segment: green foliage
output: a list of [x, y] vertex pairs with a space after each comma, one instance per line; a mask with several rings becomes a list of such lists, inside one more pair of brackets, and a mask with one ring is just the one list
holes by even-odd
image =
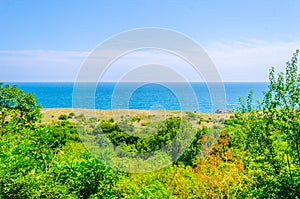
[[68, 116], [64, 114], [62, 114], [57, 118], [60, 120], [67, 120], [68, 118]]
[[[226, 128], [222, 131], [220, 124], [224, 122], [210, 117], [206, 122], [213, 122], [196, 130], [192, 128], [192, 121], [199, 119], [195, 113], [187, 112], [183, 118], [175, 117], [168, 117], [165, 121], [153, 122], [148, 120], [144, 121], [138, 116], [132, 118], [122, 117], [122, 121], [118, 122], [111, 118], [107, 120], [86, 117], [82, 114], [76, 116], [72, 113], [62, 116], [61, 121], [48, 124], [39, 124], [40, 110], [32, 94], [26, 94], [15, 87], [0, 85], [0, 198], [295, 198], [300, 197], [300, 154], [299, 150], [300, 132], [300, 79], [297, 66], [298, 50], [291, 61], [287, 63], [286, 72], [276, 76], [273, 67], [270, 72], [270, 85], [258, 107], [252, 106], [253, 96], [252, 90], [246, 100], [240, 99], [241, 103], [237, 113], [228, 120], [224, 121]], [[162, 162], [174, 163], [162, 169], [147, 173], [139, 174], [126, 174], [105, 166], [104, 163], [117, 162], [124, 157], [124, 162], [120, 162], [116, 168], [122, 168], [130, 156], [136, 158], [137, 162], [150, 161], [149, 168], [156, 168], [154, 164]], [[97, 150], [103, 151], [101, 162], [89, 153], [89, 143]], [[66, 119], [74, 117], [78, 120], [78, 125]], [[81, 139], [88, 142], [83, 145]], [[134, 165], [129, 162], [129, 167], [138, 165]], [[155, 159], [150, 155], [155, 154]], [[205, 122], [204, 118], [199, 120]], [[78, 133], [82, 135], [80, 139]]]
[[[54, 136], [61, 142], [67, 143], [67, 141], [75, 141], [80, 142], [80, 140], [79, 136], [77, 132], [77, 127], [74, 123], [67, 121], [60, 121], [62, 122], [57, 122], [47, 125], [46, 127], [53, 132], [53, 136]], [[44, 125], [39, 125], [42, 126]]]
[[62, 163], [56, 163], [53, 167], [52, 175], [54, 175], [56, 179], [56, 182], [67, 187], [69, 192], [73, 194], [77, 195], [78, 198], [88, 198], [93, 195], [98, 197], [105, 198], [111, 196], [114, 183], [119, 179], [116, 172], [102, 164], [88, 153], [87, 152], [82, 154], [82, 158], [75, 160], [67, 159], [67, 161]]
[[84, 114], [83, 113], [77, 116], [75, 116], [75, 119], [77, 119], [77, 121], [83, 123], [81, 122], [85, 122], [86, 118]]
[[193, 166], [195, 163], [197, 159], [197, 157], [199, 157], [201, 153], [202, 148], [202, 144], [201, 142], [203, 138], [204, 135], [207, 134], [207, 128], [201, 128], [203, 129], [198, 129], [195, 137], [193, 141], [189, 147], [188, 148], [179, 158], [177, 162], [177, 163], [180, 162], [184, 163], [184, 165], [186, 165]]
[[132, 123], [133, 122], [126, 121], [128, 120], [125, 120], [121, 121], [116, 124], [116, 125], [119, 127], [115, 128], [125, 132], [132, 132], [134, 131], [134, 127]]
[[70, 114], [69, 112], [68, 118], [70, 119], [74, 117], [75, 115], [75, 113], [71, 112]]
[[93, 195], [101, 197], [108, 197], [111, 193], [111, 189], [118, 178], [115, 172], [98, 161], [88, 153], [84, 151], [79, 152], [80, 154], [73, 157], [74, 150], [67, 151], [64, 147], [67, 143], [74, 142], [68, 134], [71, 134], [69, 129], [65, 126], [68, 130], [61, 131], [62, 127], [60, 122], [60, 126], [51, 125], [51, 128], [42, 126], [34, 130], [27, 129], [16, 134], [9, 133], [2, 137], [0, 141], [1, 148], [0, 161], [0, 191], [0, 198], [11, 198], [46, 197], [53, 198], [70, 197], [87, 198]]
[[110, 133], [116, 131], [120, 131], [120, 129], [118, 125], [114, 123], [109, 120], [108, 121], [106, 120], [104, 122], [103, 120], [100, 124], [100, 125], [97, 126], [96, 131], [98, 133]]
[[137, 122], [135, 121], [140, 122], [141, 120], [141, 118], [139, 116], [135, 116], [131, 118], [132, 123], [133, 122]]
[[190, 111], [185, 112], [186, 114], [187, 120], [195, 120], [197, 117], [198, 116], [194, 113]]
[[67, 121], [58, 122], [46, 125], [42, 124], [35, 124], [40, 117], [39, 107], [35, 103], [34, 96], [25, 94], [15, 87], [5, 86], [1, 86], [1, 118], [5, 121], [2, 122], [0, 138], [0, 198], [87, 198], [91, 197], [108, 198], [112, 197], [112, 189], [115, 183], [122, 174], [119, 174], [98, 161], [87, 152], [80, 142], [75, 124]]
[[[198, 152], [200, 147], [196, 147], [198, 138], [194, 138], [194, 132], [190, 124], [181, 118], [177, 117], [173, 117], [165, 120], [163, 124], [159, 126], [154, 133], [150, 133], [148, 129], [143, 130], [143, 134], [148, 133], [148, 136], [142, 137], [138, 137], [134, 135], [128, 134], [133, 131], [131, 124], [125, 123], [128, 121], [121, 121], [122, 125], [119, 123], [112, 123], [108, 121], [103, 121], [93, 130], [93, 134], [97, 135], [102, 132], [106, 135], [115, 146], [121, 146], [125, 149], [130, 152], [146, 153], [151, 152], [162, 150], [168, 153], [172, 158], [175, 158], [183, 151], [190, 146], [185, 145], [186, 140], [191, 139], [196, 141], [193, 144], [193, 148], [188, 152], [190, 155], [185, 154], [185, 158], [187, 162], [193, 161], [195, 157], [190, 157], [194, 154]], [[179, 133], [181, 137], [175, 138]]]
[[[132, 174], [128, 176], [122, 176], [114, 188], [114, 194], [119, 196], [121, 198], [237, 198], [246, 185], [243, 183], [246, 176], [244, 175], [243, 166], [239, 160], [234, 160], [232, 155], [226, 149], [226, 159], [231, 161], [224, 162], [218, 156], [210, 155], [203, 159], [198, 159], [195, 163], [194, 168], [181, 164], [171, 165], [160, 170], [141, 174]], [[220, 148], [227, 146], [226, 142], [229, 138], [224, 135], [218, 146]]]
[[3, 85], [5, 84], [0, 83], [0, 135], [12, 131], [17, 131], [22, 128], [27, 127], [32, 127], [37, 122], [41, 119], [41, 115], [40, 110], [41, 106], [36, 104], [36, 101], [32, 93], [26, 94], [25, 95], [24, 91], [18, 89], [17, 86]]
[[[29, 197], [35, 190], [31, 190], [31, 184], [34, 180], [33, 178], [40, 176], [44, 177], [44, 174], [51, 168], [54, 159], [61, 145], [60, 141], [53, 142], [55, 139], [52, 134], [48, 129], [40, 129], [36, 131], [27, 129], [17, 134], [7, 133], [1, 140], [1, 160], [1, 180], [0, 185], [2, 192], [1, 191], [2, 197]], [[37, 185], [35, 182], [33, 185]]]
[[252, 101], [253, 90], [250, 94], [246, 102], [241, 98], [241, 105], [234, 122], [232, 118], [230, 123], [235, 125], [234, 132], [231, 136], [236, 146], [247, 152], [242, 157], [247, 169], [247, 172], [252, 175], [253, 182], [249, 190], [245, 190], [248, 196], [266, 198], [291, 198], [300, 197], [300, 151], [299, 147], [300, 137], [300, 76], [298, 73], [297, 61], [299, 50], [297, 50], [289, 63], [287, 61], [285, 73], [280, 72], [276, 78], [274, 67], [270, 71], [269, 77], [270, 83], [268, 89], [264, 94], [264, 99], [259, 104], [258, 110], [253, 110]]

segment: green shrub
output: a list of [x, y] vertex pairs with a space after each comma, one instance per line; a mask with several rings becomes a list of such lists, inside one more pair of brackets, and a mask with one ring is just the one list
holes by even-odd
[[60, 120], [67, 120], [68, 118], [68, 116], [64, 114], [62, 114], [57, 118]]
[[68, 118], [70, 119], [74, 117], [75, 115], [72, 111], [70, 114], [69, 112]]
[[300, 75], [298, 71], [298, 56], [299, 50], [297, 50], [289, 63], [287, 61], [285, 73], [281, 72], [276, 77], [274, 67], [270, 71], [269, 77], [270, 83], [268, 89], [264, 93], [264, 98], [259, 105], [258, 110], [254, 110], [253, 102], [253, 91], [251, 91], [246, 101], [241, 97], [238, 112], [235, 116], [236, 125], [231, 134], [231, 138], [236, 147], [243, 151], [247, 151], [247, 155], [242, 157], [246, 167], [246, 172], [252, 175], [253, 181], [249, 181], [250, 187], [244, 192], [247, 196], [255, 198], [300, 198], [300, 192], [300, 135]]
[[35, 123], [40, 121], [41, 117], [40, 109], [42, 105], [37, 105], [36, 100], [32, 93], [27, 94], [23, 91], [18, 89], [17, 85], [11, 86], [0, 83], [0, 135], [12, 131], [18, 131], [22, 128], [27, 127], [34, 127]]

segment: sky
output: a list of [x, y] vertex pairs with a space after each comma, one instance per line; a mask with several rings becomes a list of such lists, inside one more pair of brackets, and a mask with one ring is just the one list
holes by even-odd
[[[156, 0], [98, 1], [60, 1], [56, 0], [48, 1], [39, 1], [35, 0], [19, 1], [0, 0], [0, 82], [43, 82], [52, 81], [75, 82], [84, 62], [95, 48], [105, 41], [120, 33], [137, 28], [154, 27], [173, 30], [188, 37], [199, 44], [203, 48], [214, 63], [223, 82], [248, 82], [267, 81], [269, 68], [274, 65], [278, 71], [283, 70], [285, 64], [291, 57], [294, 51], [300, 47], [300, 11], [300, 0], [257, 0], [247, 1], [229, 0], [225, 1], [217, 0], [208, 1], [194, 0], [181, 1], [171, 0], [160, 1]], [[151, 59], [154, 54], [145, 53], [141, 56], [132, 54], [128, 57], [124, 56], [119, 64], [130, 65], [133, 56], [139, 59], [139, 63]], [[108, 70], [103, 81], [116, 81], [116, 73], [118, 69]], [[182, 74], [192, 81], [199, 81], [192, 71]], [[178, 59], [173, 58], [162, 53], [161, 59], [168, 59], [173, 61]], [[174, 68], [180, 68], [179, 61], [174, 64]]]

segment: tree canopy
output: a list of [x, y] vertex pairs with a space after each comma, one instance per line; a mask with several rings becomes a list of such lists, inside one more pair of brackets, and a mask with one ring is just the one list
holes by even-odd
[[26, 126], [28, 127], [33, 125], [41, 119], [41, 115], [40, 111], [41, 105], [38, 105], [34, 96], [32, 93], [25, 94], [24, 91], [18, 89], [16, 85], [11, 86], [7, 84], [0, 83], [0, 135], [9, 131], [17, 131], [21, 128]]

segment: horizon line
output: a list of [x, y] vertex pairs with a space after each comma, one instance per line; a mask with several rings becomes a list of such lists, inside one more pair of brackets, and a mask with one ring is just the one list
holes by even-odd
[[121, 82], [115, 81], [104, 81], [100, 82], [82, 81], [78, 82], [74, 81], [4, 81], [0, 81], [0, 83], [270, 83], [270, 81], [228, 81], [216, 82], [198, 81], [152, 81], [154, 82], [146, 81], [125, 81]]

